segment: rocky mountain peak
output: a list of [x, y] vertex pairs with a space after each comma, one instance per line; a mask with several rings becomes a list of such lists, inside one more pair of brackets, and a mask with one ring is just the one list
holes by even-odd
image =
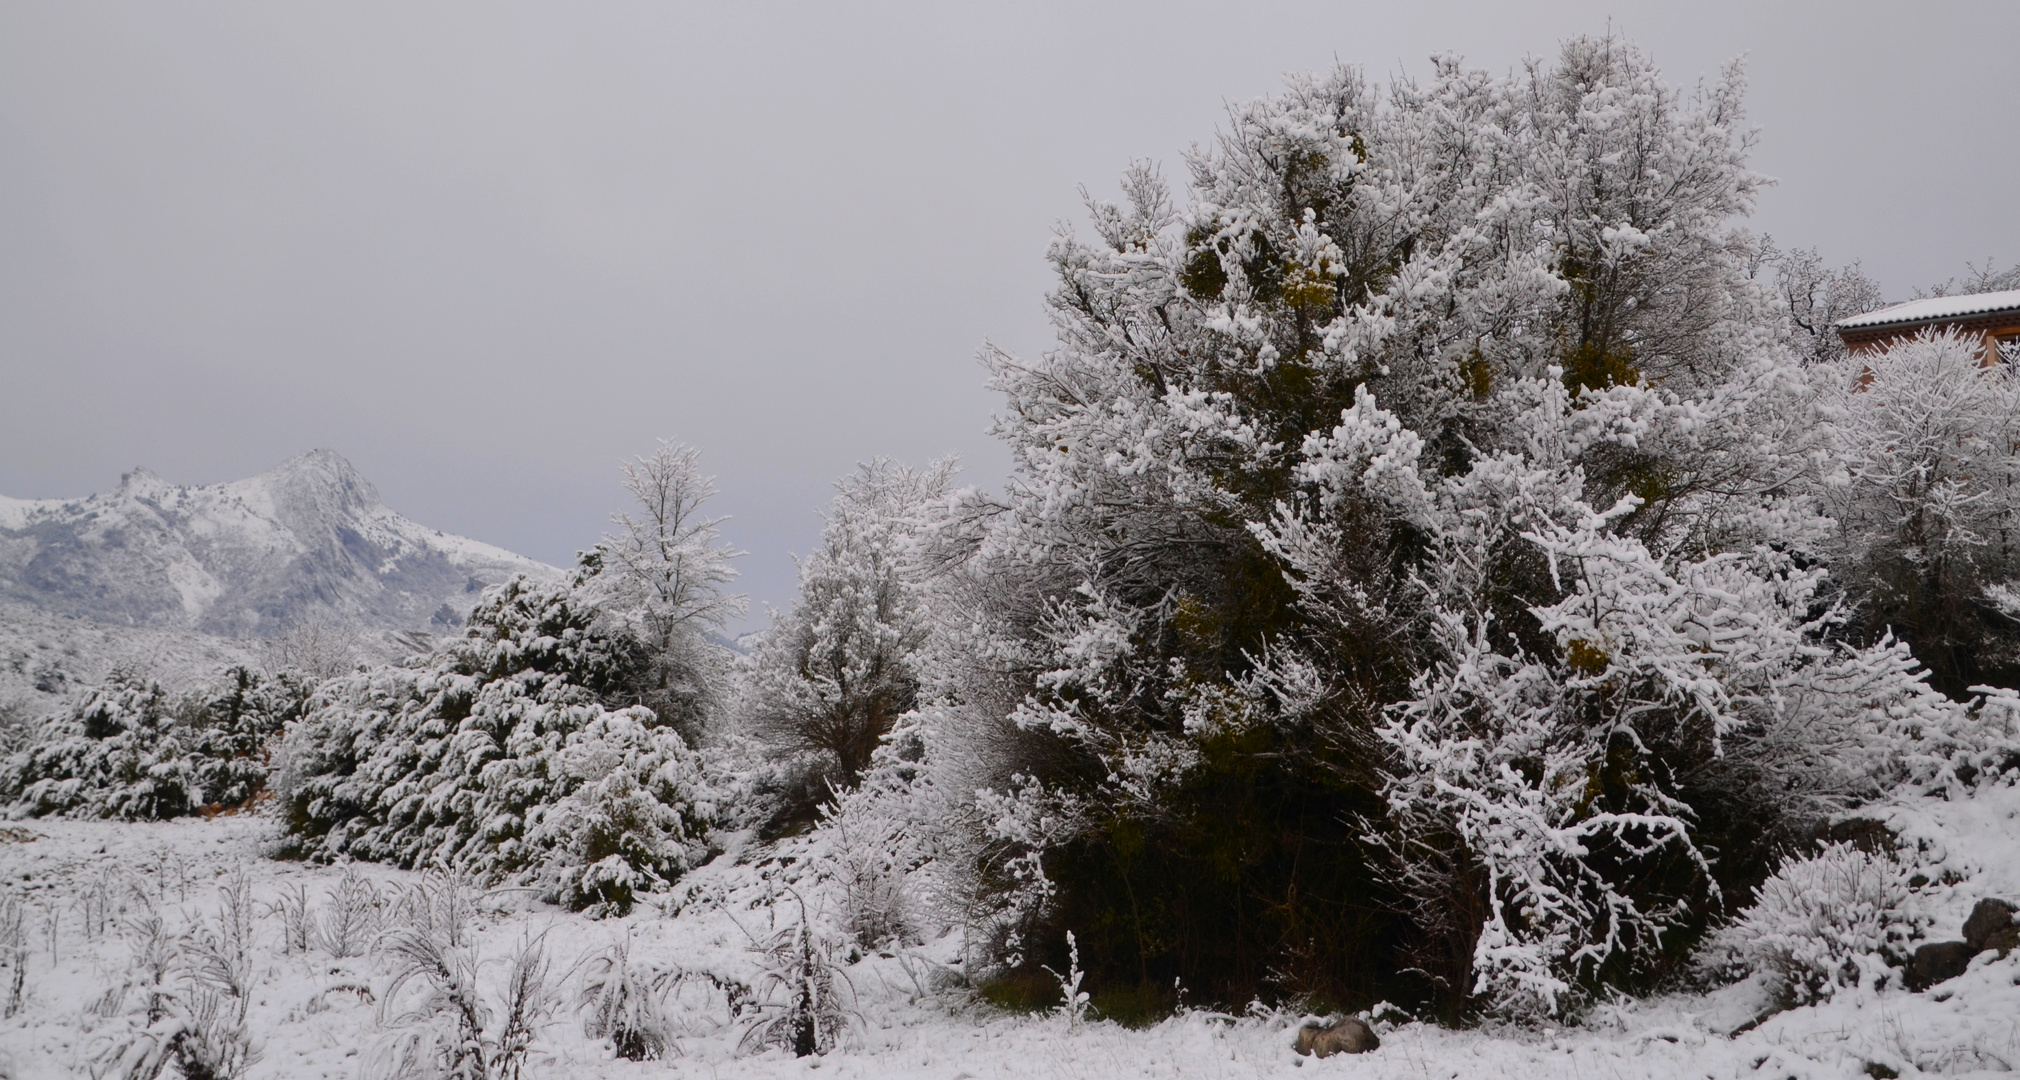
[[371, 483], [336, 451], [317, 448], [246, 480], [203, 486], [175, 485], [140, 467], [123, 474], [118, 489], [80, 500], [0, 500], [0, 599], [27, 602], [38, 609], [124, 625], [190, 629], [228, 635], [260, 635], [308, 620], [340, 621], [381, 629], [443, 631], [460, 625], [484, 587], [523, 572], [540, 578], [560, 571], [496, 547], [429, 529], [388, 509]]
[[173, 486], [143, 466], [138, 466], [121, 475], [120, 482], [114, 493], [115, 497], [145, 499], [155, 499], [172, 490]]

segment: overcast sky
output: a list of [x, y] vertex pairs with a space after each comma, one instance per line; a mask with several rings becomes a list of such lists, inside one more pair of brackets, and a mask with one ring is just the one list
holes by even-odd
[[0, 494], [73, 497], [108, 488], [136, 464], [183, 484], [234, 480], [318, 445], [338, 449], [406, 516], [561, 564], [594, 540], [620, 501], [615, 462], [671, 435], [702, 446], [759, 604], [791, 601], [791, 553], [812, 546], [831, 480], [862, 458], [961, 455], [970, 481], [994, 487], [1009, 460], [985, 433], [993, 405], [973, 356], [985, 340], [1026, 355], [1046, 348], [1044, 249], [1055, 224], [1080, 220], [1079, 184], [1106, 197], [1129, 159], [1160, 158], [1175, 179], [1181, 151], [1212, 136], [1226, 102], [1272, 93], [1285, 74], [1349, 61], [1377, 76], [1425, 72], [1435, 51], [1501, 72], [1575, 34], [1614, 30], [1651, 52], [1673, 83], [1692, 83], [1745, 56], [1758, 171], [1777, 178], [1752, 226], [1841, 264], [1858, 258], [1894, 299], [1986, 260], [2020, 261], [2020, 3], [1584, 3], [844, 4], [82, 4], [0, 3]]

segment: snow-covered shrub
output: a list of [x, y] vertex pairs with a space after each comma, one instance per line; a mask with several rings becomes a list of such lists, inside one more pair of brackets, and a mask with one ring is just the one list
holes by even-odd
[[916, 845], [912, 842], [909, 823], [894, 816], [874, 813], [875, 803], [863, 798], [830, 809], [816, 833], [816, 866], [834, 884], [840, 927], [860, 948], [874, 950], [893, 943], [901, 946], [918, 935], [906, 879], [917, 859]]
[[[797, 907], [795, 920], [752, 945], [761, 973], [753, 1004], [755, 1013], [739, 1046], [744, 1050], [781, 1047], [800, 1057], [827, 1053], [837, 1047], [859, 1023], [853, 985], [835, 958], [836, 945], [812, 923], [804, 900], [795, 892], [788, 892]], [[775, 916], [782, 905], [775, 902], [771, 910]]]
[[1762, 884], [1751, 907], [1711, 935], [1698, 961], [1710, 973], [1724, 976], [1767, 975], [1788, 1001], [1797, 1004], [1828, 998], [1844, 987], [1875, 987], [1895, 980], [1912, 941], [1928, 927], [1928, 920], [1909, 905], [1912, 870], [1888, 854], [1870, 853], [1848, 844], [1832, 844], [1813, 855], [1789, 860]]
[[182, 700], [173, 699], [156, 681], [122, 670], [85, 696], [66, 717], [51, 724], [41, 740], [9, 758], [0, 770], [0, 796], [9, 799], [12, 816], [66, 816], [158, 820], [184, 815], [207, 806], [234, 806], [247, 802], [266, 785], [268, 745], [299, 712], [307, 695], [307, 684], [292, 678], [268, 678], [239, 667], [230, 669], [209, 689]]
[[[197, 917], [182, 935], [171, 935], [158, 911], [147, 907], [126, 929], [133, 948], [134, 981], [141, 990], [141, 1009], [124, 1030], [101, 1038], [92, 1052], [94, 1076], [138, 1080], [153, 1080], [173, 1066], [182, 1076], [194, 1080], [236, 1080], [260, 1059], [260, 1046], [246, 1022], [253, 976], [251, 957], [252, 907], [248, 878], [241, 866], [219, 887], [220, 908], [214, 917]], [[100, 1015], [114, 1015], [127, 994], [122, 990], [107, 994], [100, 1004]]]
[[93, 1076], [110, 1080], [156, 1080], [173, 1066], [185, 1080], [237, 1080], [260, 1059], [260, 1049], [242, 1021], [231, 1020], [232, 1007], [213, 993], [199, 988], [186, 995], [167, 996], [161, 1017], [144, 1028], [129, 1031], [125, 1036], [101, 1040], [93, 1061]]
[[586, 570], [570, 583], [540, 586], [521, 577], [488, 593], [471, 616], [468, 634], [415, 667], [383, 669], [325, 682], [284, 743], [279, 792], [292, 849], [315, 860], [349, 857], [467, 873], [482, 884], [508, 879], [538, 885], [571, 906], [625, 911], [639, 892], [676, 878], [701, 856], [713, 805], [696, 750], [646, 708], [618, 704], [634, 694], [643, 664], [638, 640], [608, 628], [584, 589], [596, 574]]
[[566, 794], [528, 818], [527, 845], [546, 854], [535, 879], [569, 908], [597, 913], [628, 911], [641, 893], [670, 883], [689, 867], [712, 815], [711, 796], [699, 759], [674, 729], [653, 723], [653, 715], [640, 707], [595, 717], [557, 750], [552, 769], [574, 785]]
[[331, 957], [340, 958], [364, 955], [370, 948], [383, 922], [383, 899], [376, 885], [359, 873], [354, 866], [346, 865], [337, 883], [329, 889], [316, 928], [316, 940]]
[[31, 703], [25, 700], [0, 701], [0, 760], [28, 748], [40, 734], [41, 718]]
[[610, 1040], [617, 1057], [629, 1060], [656, 1060], [679, 1052], [676, 1026], [667, 1009], [667, 996], [684, 974], [680, 969], [663, 969], [632, 961], [627, 942], [619, 942], [586, 960], [576, 1005], [583, 1018], [584, 1032], [589, 1038]]
[[379, 949], [395, 970], [381, 1003], [380, 1018], [397, 1029], [370, 1054], [364, 1075], [383, 1080], [521, 1080], [534, 1037], [557, 1005], [543, 937], [523, 939], [512, 955], [502, 992], [488, 996], [480, 984], [481, 969], [472, 946], [452, 946], [440, 932], [410, 927], [388, 932]]
[[858, 947], [871, 952], [917, 940], [932, 922], [942, 926], [959, 924], [959, 913], [941, 910], [934, 893], [934, 841], [948, 834], [947, 821], [931, 822], [932, 780], [927, 776], [917, 729], [909, 719], [880, 745], [862, 782], [851, 790], [831, 789], [830, 800], [822, 805], [817, 827], [791, 847], [828, 887], [824, 898], [834, 903], [837, 927]]

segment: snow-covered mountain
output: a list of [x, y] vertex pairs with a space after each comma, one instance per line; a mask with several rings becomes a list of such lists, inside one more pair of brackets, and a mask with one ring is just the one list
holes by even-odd
[[440, 632], [460, 626], [483, 588], [518, 573], [551, 578], [562, 571], [500, 548], [421, 526], [386, 507], [373, 486], [336, 452], [316, 449], [250, 479], [208, 486], [177, 486], [139, 468], [125, 475], [116, 490], [76, 500], [23, 500], [0, 497], [0, 597], [48, 612], [118, 625], [193, 630], [230, 637], [261, 636], [309, 620], [339, 621], [374, 628]]

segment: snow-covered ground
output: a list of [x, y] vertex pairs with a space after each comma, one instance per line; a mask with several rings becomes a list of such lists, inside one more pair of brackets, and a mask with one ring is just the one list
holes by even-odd
[[[1561, 1028], [1448, 1030], [1420, 1023], [1381, 1022], [1382, 1047], [1358, 1058], [1300, 1059], [1290, 1050], [1296, 1016], [1187, 1014], [1139, 1031], [1096, 1021], [1074, 1028], [1064, 1017], [1007, 1015], [970, 1003], [957, 984], [959, 945], [950, 935], [908, 956], [866, 956], [845, 967], [860, 1017], [849, 1046], [824, 1057], [798, 1059], [776, 1050], [747, 1054], [721, 994], [704, 982], [680, 990], [681, 1054], [655, 1063], [616, 1060], [608, 1043], [585, 1036], [573, 1008], [586, 957], [626, 940], [634, 960], [760, 983], [753, 942], [769, 933], [769, 907], [752, 905], [754, 873], [725, 857], [690, 876], [678, 914], [644, 905], [625, 919], [592, 920], [539, 904], [521, 891], [490, 892], [479, 902], [475, 938], [488, 993], [501, 990], [509, 955], [530, 938], [544, 940], [557, 1004], [528, 1061], [530, 1075], [581, 1080], [643, 1076], [920, 1078], [1341, 1076], [1377, 1078], [1824, 1077], [1986, 1075], [2020, 1068], [2020, 956], [1980, 955], [1966, 974], [1927, 993], [1846, 991], [1828, 1003], [1784, 1012], [1728, 1038], [1758, 1002], [1746, 983], [1709, 995], [1677, 995], [1592, 1009], [1580, 1024]], [[247, 1024], [261, 1051], [250, 1077], [359, 1077], [400, 1024], [382, 1008], [393, 974], [385, 957], [285, 951], [282, 891], [302, 889], [326, 917], [344, 870], [275, 861], [263, 855], [276, 826], [249, 815], [151, 825], [37, 820], [0, 831], [0, 885], [25, 904], [28, 959], [21, 1010], [0, 1023], [0, 1077], [89, 1076], [92, 1060], [139, 1028], [142, 996], [134, 958], [145, 937], [135, 920], [153, 909], [172, 935], [217, 915], [220, 883], [243, 866], [255, 899], [253, 978]], [[1954, 936], [1977, 897], [2020, 895], [2020, 789], [1999, 785], [1961, 803], [1921, 802], [1892, 811], [1901, 834], [1923, 845], [1952, 882], [1925, 890], [1937, 939]], [[387, 899], [422, 876], [376, 866], [355, 867]]]

